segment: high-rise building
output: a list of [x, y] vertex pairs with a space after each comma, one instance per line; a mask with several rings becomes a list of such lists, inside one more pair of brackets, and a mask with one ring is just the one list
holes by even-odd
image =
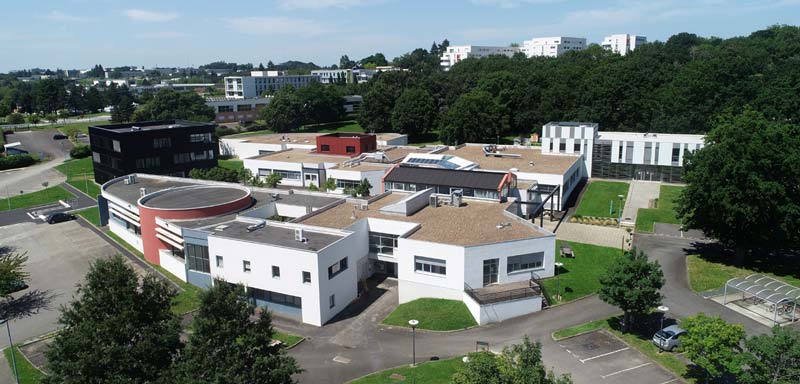
[[603, 48], [624, 56], [639, 46], [648, 42], [645, 36], [628, 34], [613, 34], [615, 35], [606, 36], [601, 45]]
[[568, 37], [560, 36], [554, 37], [542, 37], [524, 41], [521, 50], [528, 57], [557, 57], [571, 51], [577, 51], [585, 49], [587, 45], [585, 38]]
[[465, 45], [463, 46], [448, 46], [447, 51], [442, 54], [440, 62], [441, 66], [444, 70], [448, 70], [454, 65], [462, 60], [469, 58], [479, 58], [494, 55], [502, 55], [511, 57], [520, 51], [519, 47], [509, 46], [485, 46]]

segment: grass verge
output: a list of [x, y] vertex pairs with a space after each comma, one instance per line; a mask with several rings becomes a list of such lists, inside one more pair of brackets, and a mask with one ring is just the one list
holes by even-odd
[[794, 286], [800, 286], [800, 266], [790, 260], [770, 260], [750, 261], [741, 266], [733, 265], [733, 257], [720, 255], [691, 255], [686, 258], [690, 286], [694, 291], [701, 292], [722, 288], [729, 279], [736, 277], [745, 277], [752, 274], [757, 273], [772, 277]]
[[67, 183], [79, 190], [85, 193], [94, 199], [101, 194], [100, 186], [94, 181], [93, 164], [91, 157], [79, 159], [69, 159], [55, 168], [67, 177]]
[[553, 333], [553, 338], [558, 340], [588, 332], [603, 329], [618, 337], [638, 351], [649, 358], [658, 363], [669, 371], [690, 383], [698, 383], [697, 379], [690, 375], [690, 369], [689, 364], [674, 353], [670, 352], [662, 352], [651, 341], [652, 334], [656, 330], [651, 328], [652, 333], [647, 331], [622, 332], [619, 324], [620, 316], [599, 320], [559, 330]]
[[61, 186], [52, 186], [39, 191], [8, 197], [10, 198], [0, 199], [0, 211], [4, 211], [38, 206], [56, 202], [60, 200], [65, 200], [75, 198], [75, 196]]
[[183, 314], [199, 308], [200, 304], [200, 288], [182, 281], [160, 266], [151, 263], [146, 260], [141, 252], [108, 229], [105, 233], [110, 237], [129, 251], [147, 263], [180, 287], [184, 290], [178, 293], [173, 299], [172, 306], [173, 313], [179, 314]]
[[235, 159], [229, 159], [227, 160], [218, 160], [218, 167], [234, 170], [240, 170], [244, 168], [243, 164], [243, 160]]
[[[28, 361], [19, 350], [16, 346], [13, 349], [14, 357], [16, 360], [17, 369], [19, 376], [19, 380], [20, 384], [38, 384], [43, 379], [45, 375]], [[12, 378], [14, 373], [13, 368], [12, 357], [10, 348], [5, 348], [3, 352], [9, 365]]]
[[396, 384], [413, 383], [420, 384], [449, 383], [452, 377], [463, 365], [461, 357], [457, 358], [427, 362], [419, 364], [415, 367], [405, 366], [380, 371], [349, 382], [349, 384], [377, 384], [392, 383]]
[[419, 321], [418, 328], [427, 330], [444, 331], [462, 329], [477, 325], [474, 319], [464, 303], [460, 301], [442, 299], [426, 298], [422, 298], [407, 303], [401, 304], [388, 316], [383, 320], [383, 324], [397, 326], [409, 327], [408, 320], [415, 319]]
[[[619, 217], [626, 200], [629, 186], [628, 182], [592, 181], [589, 184], [579, 203], [575, 214], [582, 216], [609, 217]], [[619, 195], [624, 195], [621, 201]]]
[[302, 340], [303, 340], [303, 337], [295, 335], [282, 332], [276, 330], [273, 336], [273, 339], [281, 341], [286, 348], [291, 348]]
[[684, 187], [677, 186], [661, 185], [659, 193], [658, 208], [641, 208], [638, 210], [635, 228], [637, 232], [646, 232], [653, 233], [654, 223], [657, 222], [671, 224], [680, 224], [675, 208], [677, 199]]
[[99, 208], [95, 206], [96, 207], [89, 208], [76, 212], [76, 214], [82, 217], [97, 227], [101, 227]]
[[[564, 264], [559, 270], [558, 276], [542, 280], [541, 283], [549, 303], [557, 303], [554, 299], [559, 289], [559, 283], [562, 298], [561, 302], [571, 301], [597, 292], [601, 286], [599, 278], [607, 269], [611, 265], [617, 262], [622, 256], [620, 249], [557, 240], [557, 252], [556, 261]], [[565, 258], [560, 255], [558, 249], [567, 243], [572, 249], [576, 258]]]

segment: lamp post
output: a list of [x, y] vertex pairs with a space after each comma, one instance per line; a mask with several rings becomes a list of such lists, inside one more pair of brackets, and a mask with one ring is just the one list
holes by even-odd
[[555, 274], [557, 283], [556, 302], [560, 302], [561, 298], [560, 293], [560, 281], [559, 270], [564, 264], [560, 262], [556, 262], [554, 263], [555, 269]]
[[618, 219], [618, 223], [622, 222], [621, 221], [621, 217], [623, 208], [623, 204], [624, 195], [620, 194], [621, 195], [618, 195], [619, 200], [618, 213], [619, 211]]
[[19, 384], [19, 376], [17, 368], [14, 347], [13, 342], [10, 331], [9, 320], [5, 319], [0, 320], [0, 324], [5, 323], [7, 330], [11, 353], [13, 370], [14, 370], [14, 375], [16, 379], [16, 383]]
[[[658, 307], [657, 306], [657, 310], [662, 313], [661, 319], [660, 322], [660, 329], [658, 330], [663, 330], [663, 324], [666, 313], [669, 311], [669, 307], [662, 305]], [[663, 348], [660, 342], [659, 344], [659, 349], [663, 351]]]
[[408, 321], [408, 324], [411, 326], [412, 330], [412, 367], [415, 367], [415, 330], [419, 323], [417, 319], [413, 319]]

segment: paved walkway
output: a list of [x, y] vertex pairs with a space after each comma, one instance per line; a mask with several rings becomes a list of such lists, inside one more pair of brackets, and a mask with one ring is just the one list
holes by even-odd
[[630, 222], [631, 224], [635, 224], [636, 219], [639, 208], [648, 208], [650, 200], [654, 199], [659, 197], [661, 183], [657, 182], [639, 181], [630, 181], [626, 203], [623, 209], [622, 220], [624, 222]]
[[5, 353], [0, 353], [0, 383], [16, 383], [10, 363], [5, 357]]

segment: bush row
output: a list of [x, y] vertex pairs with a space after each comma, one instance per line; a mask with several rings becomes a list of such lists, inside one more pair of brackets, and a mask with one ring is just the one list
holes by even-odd
[[28, 166], [36, 163], [36, 159], [30, 155], [26, 154], [20, 154], [22, 155], [0, 156], [0, 170], [3, 170], [17, 168]]

